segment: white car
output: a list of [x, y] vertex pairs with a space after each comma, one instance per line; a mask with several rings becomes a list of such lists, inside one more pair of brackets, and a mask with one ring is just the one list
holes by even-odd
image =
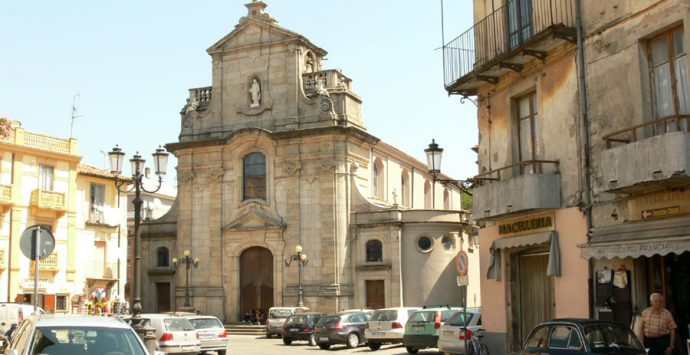
[[213, 316], [191, 315], [187, 315], [185, 316], [199, 333], [201, 344], [201, 352], [207, 352], [214, 351], [219, 355], [225, 355], [229, 344], [227, 331], [222, 323], [218, 318]]
[[389, 308], [373, 311], [370, 319], [367, 323], [365, 334], [370, 349], [374, 350], [378, 350], [382, 344], [391, 344], [402, 343], [405, 327], [410, 314], [420, 309], [411, 307], [401, 307], [397, 308]]
[[69, 316], [33, 315], [24, 319], [4, 354], [11, 355], [48, 354], [116, 354], [149, 355], [144, 344], [130, 326], [120, 320], [112, 318], [91, 316]]
[[168, 314], [141, 314], [138, 319], [134, 317], [130, 320], [131, 324], [138, 322], [145, 325], [149, 325], [156, 329], [157, 345], [156, 349], [167, 354], [198, 354], [201, 350], [201, 345], [200, 336], [198, 332], [187, 318]]
[[477, 308], [467, 308], [467, 321], [464, 321], [463, 311], [459, 311], [452, 316], [441, 326], [439, 335], [438, 348], [440, 353], [453, 354], [466, 354], [465, 349], [465, 340], [471, 341], [473, 332], [479, 334], [483, 331], [481, 327], [481, 310]]

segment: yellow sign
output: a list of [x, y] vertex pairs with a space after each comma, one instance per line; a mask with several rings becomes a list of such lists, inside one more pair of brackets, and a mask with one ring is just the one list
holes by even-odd
[[690, 189], [683, 191], [667, 191], [648, 194], [634, 198], [628, 199], [628, 205], [630, 220], [633, 221], [648, 219], [670, 217], [687, 214], [690, 214]]
[[548, 214], [533, 215], [499, 222], [498, 227], [500, 236], [514, 236], [551, 231], [555, 229], [555, 213], [546, 213]]

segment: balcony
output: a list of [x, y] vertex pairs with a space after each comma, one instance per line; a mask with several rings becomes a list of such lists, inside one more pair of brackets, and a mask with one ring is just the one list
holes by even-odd
[[531, 161], [525, 161], [481, 174], [473, 178], [476, 186], [473, 192], [473, 215], [476, 220], [488, 220], [500, 218], [515, 214], [526, 212], [560, 208], [561, 204], [560, 178], [557, 161], [535, 160]]
[[[39, 261], [39, 272], [50, 272], [55, 273], [59, 271], [58, 255], [55, 252], [45, 259]], [[31, 262], [31, 267], [29, 268], [33, 274], [35, 266], [35, 262]]]
[[467, 96], [476, 94], [478, 88], [487, 82], [495, 84], [499, 81], [501, 76], [509, 72], [520, 72], [525, 64], [535, 58], [543, 61], [552, 49], [566, 42], [576, 43], [576, 0], [508, 0], [506, 3], [478, 22], [468, 30], [443, 46], [445, 87], [448, 92]]
[[316, 72], [302, 74], [303, 90], [306, 96], [309, 97], [318, 96], [320, 87], [321, 86], [326, 89], [344, 89], [351, 90], [352, 80], [343, 74], [338, 70], [325, 70]]
[[601, 166], [606, 168], [602, 169], [603, 189], [608, 192], [626, 194], [650, 192], [684, 186], [690, 183], [690, 134], [687, 129], [690, 124], [690, 115], [674, 115], [636, 125], [604, 136], [606, 149], [602, 154]]
[[202, 111], [206, 109], [211, 102], [212, 94], [212, 86], [207, 87], [193, 88], [189, 89], [189, 97], [187, 100], [186, 105], [182, 108], [182, 113], [187, 114], [197, 111]]
[[100, 260], [93, 260], [86, 263], [85, 276], [90, 279], [105, 280], [113, 280], [117, 278], [117, 262], [107, 262]]
[[46, 211], [51, 212], [55, 212], [59, 217], [66, 211], [65, 194], [63, 193], [44, 190], [37, 189], [32, 191], [30, 202], [30, 207], [33, 214]]
[[74, 139], [63, 139], [41, 134], [32, 133], [26, 131], [15, 123], [14, 124], [9, 131], [7, 136], [0, 138], [0, 141], [7, 142], [39, 149], [47, 151], [75, 155], [77, 151], [77, 141]]
[[4, 213], [11, 208], [14, 203], [13, 204], [12, 197], [12, 186], [10, 185], [0, 185], [0, 210]]

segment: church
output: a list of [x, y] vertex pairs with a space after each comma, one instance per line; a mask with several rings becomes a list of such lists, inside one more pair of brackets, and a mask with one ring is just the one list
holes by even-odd
[[[186, 306], [229, 322], [238, 321], [245, 310], [297, 305], [301, 288], [305, 306], [315, 311], [334, 312], [346, 309], [449, 304], [458, 306], [461, 302], [455, 260], [461, 249], [469, 254], [470, 271], [469, 306], [480, 306], [477, 241], [461, 202], [461, 191], [456, 185], [439, 183], [429, 172], [425, 164], [368, 133], [361, 112], [362, 99], [353, 91], [352, 80], [340, 71], [323, 68], [326, 51], [299, 34], [284, 28], [266, 10], [266, 3], [255, 0], [245, 6], [249, 10], [230, 33], [206, 50], [212, 59], [212, 85], [191, 90], [182, 111], [179, 141], [165, 146], [177, 157], [178, 196], [171, 210], [161, 218], [146, 222], [142, 228], [142, 300], [144, 311], [159, 312], [180, 309]], [[306, 257], [301, 279], [297, 262], [288, 263], [298, 247]], [[186, 255], [199, 261], [188, 266], [179, 262]]]

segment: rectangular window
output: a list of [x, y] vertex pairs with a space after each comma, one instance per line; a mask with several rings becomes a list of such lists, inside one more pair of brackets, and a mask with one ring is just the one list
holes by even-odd
[[53, 187], [54, 177], [54, 167], [46, 165], [39, 165], [39, 189], [46, 191], [53, 191], [54, 185]]
[[509, 44], [510, 48], [513, 49], [517, 47], [532, 36], [532, 0], [508, 0], [508, 12]]
[[66, 295], [57, 295], [56, 298], [55, 307], [55, 311], [58, 312], [67, 312], [68, 310], [68, 304], [67, 299], [68, 301], [68, 296]]
[[101, 184], [96, 184], [92, 183], [90, 186], [90, 221], [96, 223], [104, 223], [104, 217], [105, 195], [105, 186]]
[[[540, 152], [540, 145], [538, 119], [538, 106], [536, 94], [537, 93], [533, 92], [517, 99], [518, 137], [519, 158], [520, 162], [539, 160]], [[521, 168], [520, 173], [538, 173], [539, 164], [535, 165], [525, 165]]]
[[671, 118], [654, 126], [653, 134], [657, 135], [668, 131], [687, 130], [687, 120], [678, 120], [678, 115], [685, 115], [690, 113], [690, 90], [688, 86], [688, 71], [686, 50], [684, 46], [684, 32], [682, 27], [664, 33], [651, 39], [648, 44], [648, 52], [650, 63], [650, 71], [653, 95], [653, 105], [654, 119]]

